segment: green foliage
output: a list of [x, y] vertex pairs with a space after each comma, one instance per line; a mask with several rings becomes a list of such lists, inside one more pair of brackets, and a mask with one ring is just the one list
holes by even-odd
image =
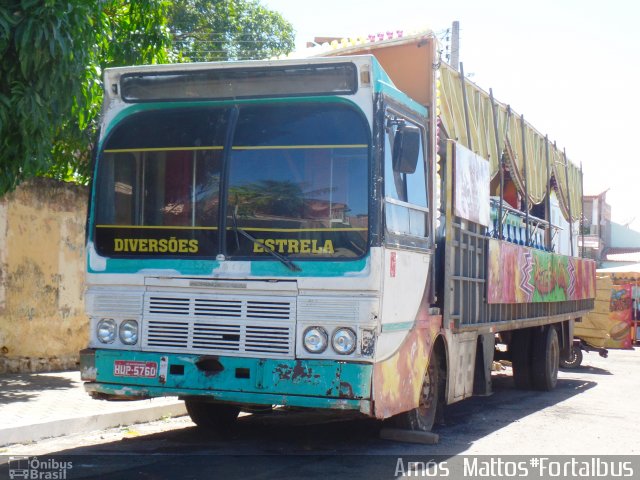
[[[97, 132], [98, 118], [102, 100], [102, 70], [108, 67], [139, 64], [168, 63], [187, 60], [215, 60], [264, 58], [293, 50], [293, 29], [279, 14], [267, 10], [254, 0], [149, 0], [141, 1], [119, 0], [4, 0], [0, 5], [0, 196], [27, 178], [44, 175], [60, 179], [87, 182], [90, 175], [90, 151]], [[173, 40], [179, 48], [173, 48]]]
[[256, 0], [176, 0], [170, 9], [169, 24], [174, 37], [174, 47], [177, 59], [191, 61], [213, 61], [263, 59], [291, 52], [294, 47], [294, 31], [292, 25], [276, 12], [266, 9]]
[[92, 143], [97, 134], [99, 112], [103, 98], [102, 71], [108, 67], [143, 64], [168, 63], [171, 40], [169, 29], [166, 25], [167, 1], [163, 0], [130, 1], [124, 0], [111, 0], [98, 2], [102, 8], [97, 13], [96, 19], [97, 31], [94, 41], [95, 47], [91, 63], [85, 67], [82, 96], [76, 98], [71, 120], [61, 132], [53, 146], [53, 168], [47, 173], [55, 178], [66, 179], [73, 179], [83, 182], [88, 181]]
[[97, 117], [102, 99], [101, 72], [105, 66], [166, 61], [171, 38], [166, 25], [166, 2], [162, 0], [148, 0], [144, 2], [131, 2], [123, 0], [14, 0], [0, 4], [0, 194], [9, 191], [24, 179], [39, 175], [47, 175], [62, 179], [86, 181], [89, 174], [89, 159], [92, 140], [95, 136]]
[[74, 94], [82, 91], [86, 65], [90, 65], [93, 52], [87, 46], [93, 45], [94, 31], [94, 19], [93, 6], [87, 2], [63, 0], [49, 0], [45, 2], [33, 0], [16, 0], [0, 5], [0, 193], [10, 190], [23, 179], [46, 172], [50, 164], [51, 148], [55, 134], [62, 129], [74, 107]]

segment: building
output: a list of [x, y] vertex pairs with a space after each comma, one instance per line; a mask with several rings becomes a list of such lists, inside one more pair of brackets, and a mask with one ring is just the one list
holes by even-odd
[[612, 222], [611, 217], [611, 206], [605, 201], [608, 189], [598, 195], [584, 196], [583, 207], [584, 213], [580, 237], [578, 243], [581, 252], [584, 257], [594, 259], [597, 263], [598, 268], [609, 268], [628, 265], [640, 262], [640, 232], [630, 229], [628, 226]]

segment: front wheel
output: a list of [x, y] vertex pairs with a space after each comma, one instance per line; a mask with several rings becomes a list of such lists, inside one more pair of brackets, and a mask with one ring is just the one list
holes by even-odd
[[398, 415], [392, 418], [393, 425], [399, 428], [416, 431], [430, 431], [437, 420], [441, 420], [442, 409], [442, 405], [440, 401], [441, 395], [441, 391], [444, 387], [442, 384], [445, 378], [445, 374], [441, 369], [438, 355], [434, 352], [431, 356], [424, 378], [418, 407], [407, 412]]
[[233, 426], [240, 412], [240, 408], [233, 405], [213, 403], [194, 399], [185, 399], [185, 403], [186, 409], [191, 419], [197, 426], [205, 429], [223, 433]]
[[569, 359], [565, 360], [560, 360], [560, 364], [559, 364], [561, 368], [571, 369], [579, 367], [581, 365], [583, 358], [582, 350], [578, 347], [572, 345], [570, 354]]

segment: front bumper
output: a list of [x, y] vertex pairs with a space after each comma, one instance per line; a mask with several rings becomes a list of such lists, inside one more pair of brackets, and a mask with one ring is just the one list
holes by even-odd
[[[371, 364], [339, 362], [330, 360], [311, 360], [265, 359], [127, 351], [123, 350], [100, 350], [88, 349], [80, 352], [82, 378], [85, 382], [85, 389], [95, 397], [110, 399], [138, 399], [164, 396], [203, 397], [222, 402], [252, 405], [284, 405], [300, 407], [357, 410], [371, 416], [371, 381], [373, 368]], [[151, 378], [117, 375], [114, 368], [116, 360], [132, 362], [156, 363], [158, 367], [157, 374]]]

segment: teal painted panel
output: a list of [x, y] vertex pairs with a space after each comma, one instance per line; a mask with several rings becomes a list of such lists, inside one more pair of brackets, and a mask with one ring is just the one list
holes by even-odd
[[321, 397], [313, 397], [294, 395], [282, 395], [259, 393], [231, 392], [223, 391], [205, 391], [197, 389], [158, 387], [134, 387], [122, 384], [111, 384], [89, 383], [85, 386], [88, 391], [101, 393], [109, 395], [130, 396], [132, 400], [138, 397], [187, 396], [204, 396], [211, 397], [221, 402], [228, 402], [252, 405], [280, 405], [300, 407], [346, 410], [358, 410], [364, 412], [371, 412], [371, 402], [367, 400], [341, 399]]
[[[336, 261], [332, 260], [307, 262], [295, 260], [293, 261], [301, 268], [302, 272], [293, 272], [278, 261], [250, 261], [250, 275], [256, 277], [334, 277], [367, 272], [367, 256], [361, 259], [349, 261]], [[96, 271], [91, 268], [88, 261], [88, 273], [108, 273], [135, 274], [145, 270], [174, 270], [178, 275], [193, 276], [211, 276], [213, 271], [220, 267], [220, 262], [213, 260], [149, 259], [107, 259], [107, 268], [103, 271]]]
[[373, 71], [374, 91], [377, 93], [382, 93], [406, 105], [422, 116], [427, 117], [428, 113], [428, 109], [408, 96], [397, 88], [386, 72], [375, 58], [373, 60]]
[[402, 322], [390, 323], [382, 324], [382, 332], [388, 332], [403, 331], [411, 329], [415, 323], [413, 320], [408, 322]]
[[334, 277], [357, 273], [361, 272], [366, 274], [367, 268], [367, 257], [358, 260], [344, 261], [327, 260], [308, 262], [293, 260], [295, 264], [301, 268], [301, 272], [293, 272], [286, 267], [280, 262], [251, 262], [251, 275], [259, 277], [268, 276], [299, 277]]
[[[288, 360], [170, 354], [113, 350], [95, 350], [95, 364], [97, 371], [96, 381], [100, 384], [117, 384], [140, 389], [156, 388], [181, 389], [219, 394], [225, 392], [312, 396], [357, 400], [370, 398], [371, 389], [372, 365], [340, 362], [328, 360]], [[163, 384], [159, 378], [160, 372], [153, 378], [128, 377], [114, 374], [114, 361], [121, 360], [144, 362], [155, 362], [159, 368], [161, 356], [169, 358], [166, 380]], [[196, 366], [196, 362], [205, 358], [212, 364], [207, 373]]]
[[169, 259], [106, 259], [106, 269], [98, 271], [92, 269], [87, 258], [87, 267], [89, 273], [107, 273], [136, 274], [143, 270], [173, 270], [182, 275], [211, 275], [213, 270], [219, 268], [220, 263], [215, 260], [191, 260]]

